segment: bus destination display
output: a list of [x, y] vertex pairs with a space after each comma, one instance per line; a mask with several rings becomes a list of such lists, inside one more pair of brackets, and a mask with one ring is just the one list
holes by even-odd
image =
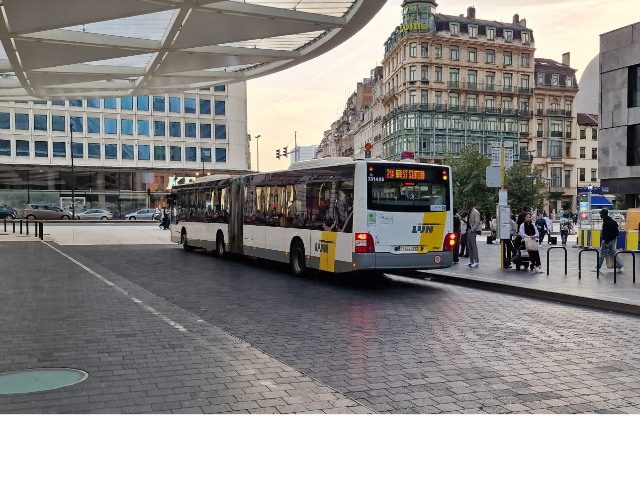
[[397, 169], [387, 168], [385, 178], [387, 179], [410, 180], [425, 180], [425, 170], [407, 169]]

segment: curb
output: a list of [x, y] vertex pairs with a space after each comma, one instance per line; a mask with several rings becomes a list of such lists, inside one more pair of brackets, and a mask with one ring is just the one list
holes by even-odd
[[533, 298], [612, 312], [626, 314], [640, 317], [640, 306], [606, 300], [596, 299], [575, 295], [546, 291], [499, 283], [495, 283], [483, 280], [473, 280], [430, 272], [403, 272], [402, 276], [412, 277], [460, 286], [486, 290], [494, 292], [510, 294], [528, 298]]

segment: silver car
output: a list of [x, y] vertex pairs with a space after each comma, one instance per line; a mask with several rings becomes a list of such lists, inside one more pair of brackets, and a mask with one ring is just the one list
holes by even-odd
[[76, 215], [76, 218], [82, 220], [110, 220], [113, 218], [113, 214], [107, 210], [101, 209], [89, 209]]
[[159, 209], [142, 209], [135, 212], [131, 213], [124, 216], [125, 219], [132, 220], [159, 220], [162, 214]]
[[57, 219], [68, 220], [72, 216], [71, 212], [63, 210], [57, 206], [41, 204], [30, 204], [23, 210], [23, 218], [30, 220]]

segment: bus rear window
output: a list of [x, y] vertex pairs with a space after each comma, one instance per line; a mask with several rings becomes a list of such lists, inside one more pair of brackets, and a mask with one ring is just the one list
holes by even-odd
[[367, 172], [368, 194], [368, 209], [380, 211], [411, 212], [422, 212], [450, 210], [448, 174], [445, 178], [442, 168], [426, 168], [415, 167], [398, 169], [395, 165], [370, 165]]

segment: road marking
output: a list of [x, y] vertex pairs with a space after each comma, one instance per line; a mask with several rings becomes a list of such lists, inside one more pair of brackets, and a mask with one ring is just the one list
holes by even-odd
[[107, 279], [75, 259], [49, 244], [50, 243], [42, 242], [49, 247], [85, 270], [106, 284], [110, 286], [120, 293], [129, 298], [134, 302], [141, 305], [141, 306], [154, 315], [158, 317], [171, 326], [182, 332], [187, 332], [187, 329], [181, 325], [173, 321], [165, 315], [159, 312], [153, 308], [145, 304], [140, 300], [133, 296], [128, 292]]

